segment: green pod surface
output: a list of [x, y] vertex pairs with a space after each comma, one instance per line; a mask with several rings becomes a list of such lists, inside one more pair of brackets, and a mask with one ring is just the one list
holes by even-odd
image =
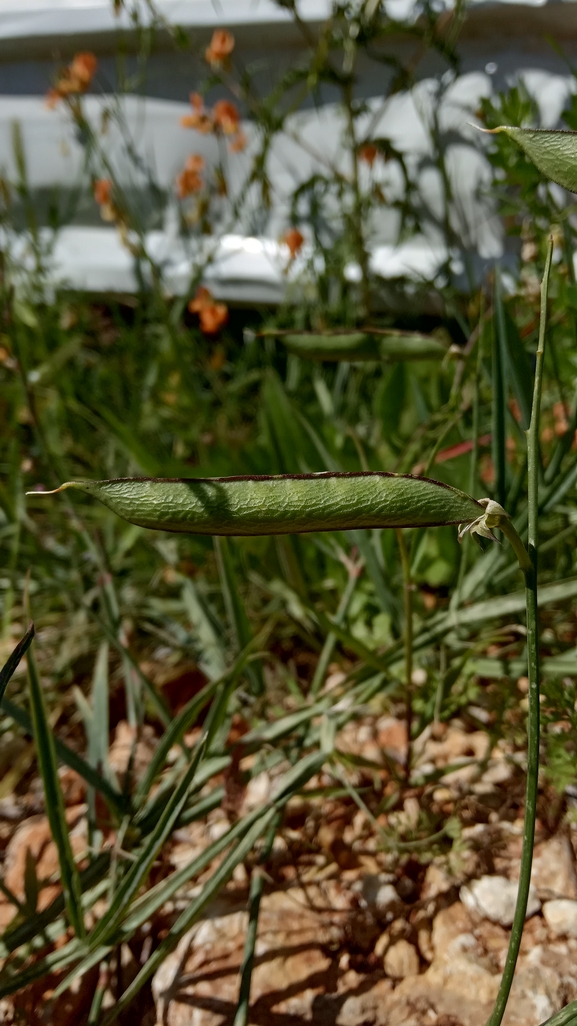
[[317, 474], [191, 479], [132, 478], [98, 481], [83, 480], [65, 483], [58, 489], [77, 488], [98, 499], [125, 520], [142, 527], [174, 532], [236, 536], [284, 534], [374, 528], [440, 526], [472, 523], [485, 513], [484, 507], [465, 493], [448, 485], [425, 478], [374, 472], [338, 473], [327, 472]]
[[289, 333], [278, 336], [289, 351], [303, 358], [321, 361], [343, 361], [358, 362], [391, 360], [441, 359], [447, 354], [447, 347], [431, 336], [415, 333], [384, 330], [375, 334], [364, 332], [332, 333], [313, 333], [309, 332]]
[[519, 145], [541, 173], [547, 178], [568, 190], [577, 193], [577, 132], [573, 131], [523, 128], [512, 126], [500, 126], [491, 130], [483, 130], [492, 134], [505, 133]]

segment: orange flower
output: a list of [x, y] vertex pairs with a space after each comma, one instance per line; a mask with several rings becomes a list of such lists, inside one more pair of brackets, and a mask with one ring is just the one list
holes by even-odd
[[69, 96], [84, 93], [90, 84], [96, 71], [98, 62], [94, 54], [89, 51], [76, 54], [71, 64], [63, 70], [55, 86], [49, 90], [46, 99], [49, 107], [53, 107], [61, 100]]
[[95, 180], [93, 187], [94, 200], [101, 206], [110, 203], [111, 199], [112, 185], [112, 181], [107, 178]]
[[214, 299], [210, 290], [201, 285], [197, 290], [194, 298], [189, 302], [188, 307], [190, 312], [198, 314], [200, 323], [200, 327], [204, 334], [209, 335], [216, 335], [226, 323], [229, 315], [226, 304], [220, 303], [215, 303]]
[[288, 247], [291, 259], [294, 259], [302, 247], [304, 241], [304, 237], [300, 231], [295, 228], [291, 228], [286, 233], [283, 239], [284, 244]]
[[243, 131], [239, 130], [233, 139], [229, 140], [228, 146], [229, 150], [233, 153], [241, 152], [245, 149], [247, 141], [245, 133]]
[[90, 52], [83, 52], [76, 54], [69, 69], [70, 77], [78, 82], [83, 84], [84, 88], [87, 88], [95, 74], [97, 68], [98, 62], [94, 54]]
[[190, 102], [193, 109], [192, 113], [184, 116], [179, 120], [182, 127], [191, 128], [200, 132], [206, 134], [213, 130], [213, 123], [209, 113], [205, 110], [203, 98], [197, 93], [194, 92], [190, 94]]
[[371, 143], [366, 143], [361, 146], [358, 151], [358, 158], [366, 163], [371, 167], [374, 163], [379, 153], [378, 147]]
[[187, 158], [184, 169], [177, 177], [177, 189], [179, 198], [183, 199], [192, 194], [201, 190], [203, 185], [203, 180], [200, 173], [205, 168], [205, 160], [200, 154], [192, 154]]
[[239, 131], [239, 113], [235, 104], [227, 100], [219, 100], [215, 105], [212, 113], [215, 126], [221, 130], [226, 135], [236, 135]]
[[222, 63], [230, 56], [235, 44], [234, 36], [226, 30], [218, 29], [213, 32], [213, 34], [210, 45], [205, 52], [205, 58], [208, 63], [212, 65], [217, 65]]

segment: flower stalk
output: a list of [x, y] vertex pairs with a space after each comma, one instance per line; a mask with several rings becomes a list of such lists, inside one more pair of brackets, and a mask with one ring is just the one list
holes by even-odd
[[528, 455], [528, 553], [513, 526], [506, 517], [498, 525], [512, 545], [525, 576], [526, 590], [527, 653], [529, 686], [528, 707], [527, 773], [524, 828], [518, 895], [505, 967], [495, 1005], [487, 1026], [500, 1026], [508, 1002], [519, 952], [527, 908], [531, 876], [538, 792], [540, 729], [540, 677], [539, 672], [537, 582], [538, 532], [539, 427], [547, 309], [547, 296], [553, 246], [550, 238], [541, 292], [540, 326], [536, 362], [533, 397], [530, 425], [527, 433]]

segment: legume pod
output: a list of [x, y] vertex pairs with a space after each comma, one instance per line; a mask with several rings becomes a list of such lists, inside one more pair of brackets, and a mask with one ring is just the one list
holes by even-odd
[[425, 478], [374, 472], [336, 473], [328, 472], [315, 474], [192, 479], [131, 478], [99, 481], [82, 480], [69, 482], [57, 489], [77, 488], [98, 499], [125, 520], [143, 527], [175, 532], [235, 536], [285, 534], [369, 528], [436, 526], [451, 524], [470, 524], [484, 514], [484, 507], [465, 493], [446, 484]]
[[280, 339], [289, 351], [306, 359], [329, 361], [340, 361], [345, 360], [353, 362], [368, 361], [430, 359], [441, 359], [447, 354], [447, 347], [432, 336], [415, 333], [384, 330], [374, 334], [360, 331], [354, 332], [319, 333], [305, 332], [279, 334]]

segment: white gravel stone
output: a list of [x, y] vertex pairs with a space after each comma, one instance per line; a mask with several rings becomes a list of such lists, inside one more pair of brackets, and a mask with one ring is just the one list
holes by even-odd
[[394, 979], [404, 979], [408, 977], [417, 975], [419, 971], [419, 958], [416, 949], [410, 943], [402, 939], [389, 947], [384, 957], [384, 967], [386, 975]]
[[577, 900], [565, 899], [555, 899], [545, 903], [543, 907], [543, 914], [550, 931], [556, 936], [564, 936], [577, 938]]
[[[484, 876], [479, 879], [471, 881], [468, 885], [462, 887], [460, 891], [461, 900], [467, 909], [504, 926], [510, 926], [513, 920], [518, 887], [518, 882], [509, 880], [501, 876]], [[530, 889], [526, 919], [540, 910], [541, 904], [534, 888]]]

